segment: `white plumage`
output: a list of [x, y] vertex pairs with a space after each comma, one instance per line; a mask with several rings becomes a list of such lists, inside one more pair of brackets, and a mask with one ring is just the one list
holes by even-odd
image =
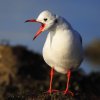
[[34, 19], [28, 20], [25, 22], [37, 22], [41, 23], [41, 26], [37, 33], [35, 35], [33, 39], [34, 39], [42, 32], [48, 30], [49, 32], [48, 36], [47, 37], [46, 41], [43, 48], [43, 57], [45, 61], [48, 65], [52, 67], [51, 69], [50, 76], [50, 82], [49, 91], [48, 89], [47, 93], [58, 92], [58, 90], [56, 90], [52, 89], [52, 81], [54, 73], [54, 69], [58, 72], [63, 73], [61, 74], [66, 74], [67, 72], [67, 77], [68, 77], [65, 91], [62, 93], [66, 94], [69, 93], [73, 96], [74, 94], [70, 91], [69, 90], [69, 82], [71, 74], [71, 70], [69, 69], [74, 69], [78, 67], [81, 63], [83, 59], [83, 54], [82, 39], [79, 33], [75, 30], [72, 27], [63, 17], [58, 16], [54, 14], [49, 11], [46, 10], [41, 13], [40, 14], [36, 20]]
[[[61, 17], [51, 13], [52, 12], [46, 11], [42, 11], [44, 12], [40, 13], [39, 18], [38, 16], [37, 20], [43, 22], [43, 19], [46, 18], [48, 19], [48, 21], [46, 25], [47, 25], [46, 29], [43, 30], [48, 30], [49, 32], [49, 33], [47, 37], [46, 41], [43, 48], [43, 57], [45, 61], [49, 66], [54, 67], [54, 68], [56, 71], [64, 74], [67, 73], [68, 70], [71, 69], [75, 68], [79, 66], [83, 58], [83, 51], [81, 37], [78, 32], [74, 30], [71, 26], [65, 19]], [[55, 21], [56, 19], [56, 23]]]

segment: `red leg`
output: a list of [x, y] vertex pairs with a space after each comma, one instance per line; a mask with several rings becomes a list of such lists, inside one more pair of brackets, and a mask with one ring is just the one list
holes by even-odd
[[53, 92], [58, 92], [58, 90], [53, 90], [52, 87], [52, 81], [54, 74], [54, 68], [51, 68], [50, 75], [50, 83], [49, 90], [46, 92], [51, 94]]
[[72, 95], [73, 96], [75, 95], [70, 91], [69, 90], [69, 84], [71, 73], [70, 69], [67, 74], [67, 81], [66, 88], [64, 92], [64, 94], [67, 94], [68, 93]]
[[52, 91], [52, 81], [54, 74], [54, 70], [55, 69], [51, 68], [50, 75], [50, 84], [48, 92], [51, 93]]

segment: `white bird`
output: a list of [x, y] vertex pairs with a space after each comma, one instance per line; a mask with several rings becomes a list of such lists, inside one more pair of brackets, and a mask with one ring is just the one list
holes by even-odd
[[50, 66], [51, 66], [50, 79], [50, 86], [48, 91], [46, 92], [50, 93], [55, 92], [58, 90], [53, 90], [52, 87], [52, 81], [54, 73], [54, 69], [55, 70], [60, 73], [65, 74], [67, 73], [67, 78], [68, 76], [65, 92], [64, 90], [64, 94], [71, 93], [72, 95], [74, 94], [70, 91], [69, 90], [69, 82], [71, 73], [71, 69], [76, 69], [81, 63], [83, 59], [83, 54], [82, 39], [80, 35], [77, 31], [72, 28], [71, 24], [62, 17], [55, 14], [47, 10], [41, 12], [38, 17], [39, 18], [35, 19], [26, 20], [26, 22], [37, 22], [41, 23], [41, 26], [39, 30], [35, 35], [33, 39], [34, 39], [42, 32], [48, 30], [49, 32], [45, 43], [43, 49], [43, 57], [46, 63]]

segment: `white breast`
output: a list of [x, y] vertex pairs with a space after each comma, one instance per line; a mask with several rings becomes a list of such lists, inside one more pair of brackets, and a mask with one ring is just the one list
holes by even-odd
[[61, 73], [65, 73], [63, 74], [67, 73], [67, 71], [71, 68], [75, 68], [79, 66], [83, 58], [83, 51], [80, 39], [79, 38], [79, 34], [71, 30], [60, 30], [62, 29], [59, 30], [55, 32], [53, 32], [53, 31], [48, 34], [45, 44], [43, 48], [43, 56], [45, 61], [49, 66], [54, 67], [55, 70]]

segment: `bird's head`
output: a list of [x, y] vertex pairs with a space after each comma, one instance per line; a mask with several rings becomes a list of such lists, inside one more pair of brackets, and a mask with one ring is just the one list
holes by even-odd
[[40, 28], [39, 29], [35, 35], [33, 39], [34, 39], [44, 31], [51, 29], [53, 26], [54, 28], [54, 26], [56, 19], [56, 15], [47, 10], [42, 12], [41, 12], [37, 18], [38, 19], [32, 19], [24, 21], [27, 22], [37, 22], [41, 24]]

